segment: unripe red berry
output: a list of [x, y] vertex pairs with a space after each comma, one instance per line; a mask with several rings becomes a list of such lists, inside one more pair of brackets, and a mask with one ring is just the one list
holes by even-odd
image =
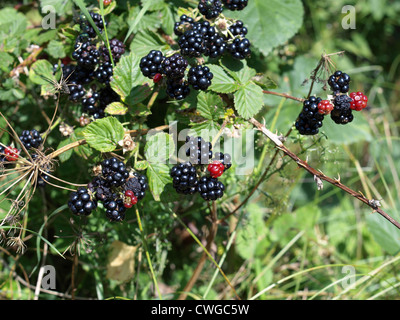
[[158, 73], [154, 75], [153, 80], [154, 83], [158, 83], [162, 78], [162, 74]]
[[324, 115], [328, 114], [333, 110], [334, 106], [330, 100], [322, 100], [318, 105], [318, 111], [320, 114], [324, 114]]
[[18, 159], [19, 155], [19, 150], [17, 148], [13, 148], [9, 146], [4, 150], [5, 158], [8, 161], [16, 161]]
[[211, 177], [216, 178], [220, 177], [223, 173], [225, 168], [223, 164], [223, 163], [219, 162], [221, 161], [216, 160], [209, 164], [207, 169], [210, 173]]
[[363, 109], [367, 106], [368, 98], [369, 97], [365, 96], [362, 92], [353, 92], [351, 93], [350, 94], [350, 98], [352, 99], [350, 107], [352, 110], [359, 111]]

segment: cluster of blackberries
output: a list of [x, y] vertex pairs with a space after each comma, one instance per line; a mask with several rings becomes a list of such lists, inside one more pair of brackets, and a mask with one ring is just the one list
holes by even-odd
[[201, 14], [207, 19], [212, 19], [218, 17], [225, 7], [230, 10], [242, 10], [248, 5], [248, 0], [200, 0], [198, 5], [198, 9]]
[[234, 58], [239, 60], [248, 58], [251, 55], [250, 42], [245, 36], [247, 33], [247, 28], [243, 27], [243, 22], [239, 20], [235, 21], [228, 29], [230, 31], [224, 34], [219, 28], [214, 26], [208, 21], [200, 21], [196, 22], [192, 19], [184, 15], [180, 17], [180, 21], [175, 23], [174, 30], [175, 33], [178, 37], [178, 44], [182, 55], [190, 57], [199, 57], [203, 55], [212, 58], [220, 58], [226, 51]]
[[359, 111], [363, 109], [367, 106], [368, 98], [361, 92], [353, 92], [348, 95], [350, 82], [350, 76], [339, 70], [333, 73], [328, 79], [328, 83], [332, 91], [332, 98], [328, 100], [322, 100], [321, 98], [311, 97], [303, 102], [303, 109], [294, 125], [301, 135], [313, 135], [317, 134], [324, 118], [324, 116], [330, 114], [332, 120], [337, 124], [346, 124], [352, 122], [354, 118], [352, 111]]
[[[79, 190], [71, 194], [70, 202], [68, 204], [73, 214], [81, 215], [89, 215], [97, 206], [99, 200], [105, 209], [106, 217], [111, 221], [121, 221], [125, 219], [126, 210], [130, 208], [140, 200], [144, 198], [146, 190], [148, 186], [146, 177], [137, 173], [131, 173], [126, 167], [124, 163], [116, 158], [102, 160], [100, 173], [93, 178], [86, 188], [82, 188], [85, 192], [81, 191], [84, 194], [88, 193], [89, 197], [85, 196], [83, 200], [81, 196], [77, 197]], [[77, 203], [77, 201], [83, 201], [83, 204]]]
[[[210, 164], [213, 155], [211, 142], [207, 142], [201, 137], [186, 137], [185, 152], [190, 161], [178, 164], [171, 168], [170, 175], [173, 180], [173, 186], [177, 193], [188, 195], [192, 195], [198, 192], [204, 200], [211, 201], [215, 201], [223, 196], [225, 188], [224, 184], [217, 179], [223, 174], [223, 172], [231, 167], [231, 159], [229, 155], [218, 152]], [[207, 165], [207, 174], [200, 177], [202, 173], [204, 165]]]
[[167, 57], [165, 57], [161, 51], [155, 50], [151, 50], [147, 55], [141, 58], [139, 66], [143, 75], [151, 79], [156, 83], [160, 81], [164, 75], [167, 79], [166, 84], [166, 92], [169, 97], [176, 100], [181, 100], [187, 97], [190, 93], [190, 85], [196, 90], [206, 90], [210, 86], [213, 75], [208, 67], [200, 65], [189, 69], [187, 80], [185, 78], [186, 69], [188, 68], [188, 62], [181, 54], [177, 53]]
[[[113, 59], [114, 63], [117, 63], [125, 51], [125, 46], [119, 39], [113, 39], [109, 41], [110, 47], [109, 51], [105, 44], [98, 45], [97, 35], [96, 31], [83, 14], [77, 21], [80, 27], [80, 32], [75, 41], [74, 50], [72, 57], [76, 64], [71, 63], [62, 65], [63, 76], [68, 87], [69, 99], [74, 103], [82, 102], [82, 113], [86, 114], [94, 120], [105, 117], [104, 111], [107, 105], [120, 100], [119, 96], [112, 90], [109, 84], [113, 73], [113, 68], [110, 57], [110, 52]], [[90, 12], [90, 15], [94, 22], [99, 33], [102, 33], [104, 26], [102, 16], [96, 13]]]

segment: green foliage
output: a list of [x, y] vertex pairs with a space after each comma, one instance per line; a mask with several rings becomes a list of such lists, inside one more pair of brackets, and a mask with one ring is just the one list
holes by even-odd
[[[224, 197], [213, 204], [203, 201], [199, 195], [185, 196], [175, 192], [170, 175], [171, 167], [182, 159], [183, 129], [194, 135], [211, 132], [207, 139], [216, 143], [214, 153], [231, 147], [232, 155], [248, 157], [245, 133], [254, 128], [247, 119], [255, 118], [273, 132], [287, 136], [285, 145], [311, 166], [380, 204], [383, 210], [399, 222], [400, 152], [398, 124], [400, 114], [398, 86], [400, 45], [396, 38], [400, 17], [400, 4], [388, 1], [367, 1], [356, 5], [356, 29], [342, 29], [342, 10], [347, 1], [251, 0], [243, 11], [233, 12], [224, 9], [219, 26], [239, 18], [247, 26], [252, 53], [248, 59], [237, 61], [227, 55], [220, 59], [188, 59], [190, 65], [205, 64], [213, 74], [212, 85], [205, 91], [193, 91], [185, 100], [173, 101], [165, 93], [166, 80], [155, 83], [140, 72], [140, 59], [154, 49], [169, 55], [179, 50], [173, 26], [182, 13], [199, 18], [195, 2], [158, 0], [134, 1], [113, 1], [107, 8], [95, 1], [40, 0], [37, 6], [25, 3], [16, 7], [14, 1], [4, 1], [0, 10], [0, 128], [0, 143], [21, 149], [17, 136], [24, 130], [36, 128], [46, 140], [38, 155], [49, 156], [50, 183], [41, 189], [23, 175], [30, 158], [22, 151], [20, 157], [26, 159], [9, 172], [0, 165], [0, 242], [4, 249], [0, 254], [0, 299], [33, 299], [36, 291], [20, 280], [28, 273], [31, 284], [36, 282], [42, 262], [56, 267], [57, 273], [57, 293], [65, 298], [78, 297], [104, 299], [176, 299], [192, 276], [202, 253], [209, 234], [213, 219], [222, 219], [200, 276], [187, 299], [234, 299], [236, 294], [243, 299], [340, 299], [397, 299], [399, 279], [397, 272], [400, 247], [399, 230], [377, 212], [326, 181], [319, 190], [315, 180], [288, 157], [283, 156], [261, 132], [254, 136], [254, 166], [239, 174], [241, 157], [233, 158], [233, 166], [220, 177], [226, 187]], [[76, 37], [81, 33], [75, 19], [92, 10], [103, 15], [108, 27], [96, 38], [98, 48], [114, 37], [124, 42], [127, 51], [114, 66], [110, 86], [120, 99], [106, 104], [104, 118], [95, 120], [85, 113], [82, 119], [82, 105], [70, 100], [67, 93], [73, 86], [63, 81], [61, 64], [66, 64], [72, 56]], [[114, 223], [107, 220], [101, 202], [95, 212], [86, 217], [72, 215], [67, 204], [70, 192], [91, 181], [101, 161], [112, 156], [122, 159], [128, 168], [148, 177], [148, 190], [144, 198], [127, 211], [124, 222]], [[329, 72], [336, 69], [352, 74], [351, 91], [363, 91], [369, 98], [368, 109], [355, 113], [354, 122], [343, 126], [335, 125], [327, 115], [318, 136], [299, 136], [293, 126], [302, 104], [281, 94], [301, 99], [313, 95], [326, 99], [332, 93], [324, 88]], [[352, 291], [341, 286], [344, 265], [355, 266], [358, 280], [364, 281]], [[134, 264], [125, 283], [108, 270], [115, 256], [123, 266]], [[41, 25], [45, 6], [55, 7], [56, 29], [44, 30]], [[322, 55], [343, 51], [345, 55], [332, 55], [327, 69], [320, 69], [313, 82], [312, 75]], [[104, 85], [95, 81], [86, 92], [87, 98]], [[130, 254], [114, 254], [116, 245], [129, 249]], [[39, 299], [55, 299], [54, 294], [39, 292]], [[365, 280], [359, 276], [378, 269], [374, 277]], [[231, 284], [236, 291], [227, 291]]]

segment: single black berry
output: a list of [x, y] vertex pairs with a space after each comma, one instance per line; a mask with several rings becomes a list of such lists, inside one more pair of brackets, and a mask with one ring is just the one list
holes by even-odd
[[337, 124], [346, 124], [353, 121], [353, 116], [351, 108], [350, 109], [352, 99], [349, 96], [345, 95], [337, 95], [334, 99], [333, 101], [334, 107], [332, 111], [331, 112], [331, 119]]
[[248, 0], [222, 0], [225, 7], [229, 9], [230, 10], [234, 10], [232, 11], [239, 10], [243, 10], [247, 5], [248, 4]]
[[164, 72], [168, 79], [180, 79], [184, 77], [184, 74], [186, 69], [188, 65], [188, 61], [178, 53], [176, 53], [171, 56], [164, 59], [162, 64], [162, 68]]
[[190, 89], [188, 83], [182, 79], [168, 79], [167, 81], [167, 85], [166, 92], [169, 97], [176, 100], [181, 100], [187, 97], [190, 93]]
[[232, 43], [227, 46], [227, 48], [232, 57], [239, 60], [247, 58], [250, 56], [251, 52], [250, 45], [251, 47], [250, 41], [246, 38], [235, 38]]
[[318, 105], [322, 100], [321, 98], [313, 96], [303, 102], [303, 108], [296, 121], [295, 126], [301, 135], [314, 135], [318, 133], [320, 128], [323, 124], [324, 115], [318, 112]]
[[343, 93], [347, 93], [349, 90], [350, 77], [348, 74], [341, 72], [343, 71], [338, 70], [328, 78], [328, 84], [330, 85], [331, 89], [334, 93], [334, 94]]
[[218, 178], [213, 178], [209, 176], [205, 176], [200, 179], [197, 186], [197, 190], [200, 194], [203, 199], [209, 201], [214, 201], [223, 196], [225, 188], [224, 184], [217, 179]]
[[210, 19], [218, 17], [219, 15], [223, 10], [222, 4], [220, 0], [200, 0], [198, 6], [199, 11], [206, 19]]
[[99, 65], [99, 67], [95, 70], [93, 74], [96, 79], [100, 82], [104, 84], [109, 84], [112, 76], [113, 74], [113, 68], [111, 62], [107, 62], [107, 61]]
[[129, 173], [126, 168], [125, 164], [121, 161], [115, 158], [112, 158], [104, 160], [101, 164], [102, 168], [102, 174], [108, 185], [112, 187], [121, 186], [125, 184], [128, 177], [129, 177]]
[[237, 20], [234, 24], [232, 24], [229, 28], [230, 33], [234, 36], [239, 36], [244, 37], [246, 36], [248, 31], [244, 24], [241, 20]]
[[[121, 57], [125, 52], [126, 45], [121, 41], [115, 38], [113, 38], [113, 39], [109, 41], [110, 46], [110, 50], [113, 58], [114, 63], [118, 62], [119, 61]], [[110, 61], [109, 51], [107, 47], [103, 45], [100, 49], [101, 54], [105, 62], [106, 61]]]
[[155, 50], [151, 50], [146, 56], [141, 58], [139, 66], [143, 75], [151, 79], [158, 73], [159, 73], [163, 74], [164, 72], [162, 66], [163, 61], [165, 58], [161, 51]]
[[198, 66], [190, 68], [187, 79], [189, 84], [192, 85], [195, 90], [207, 90], [207, 88], [211, 85], [211, 81], [213, 77], [213, 73], [211, 73], [209, 68], [206, 66], [198, 65]]
[[178, 42], [179, 48], [180, 46], [180, 51], [183, 56], [196, 57], [200, 57], [206, 50], [203, 34], [199, 30], [195, 29], [191, 29], [184, 32], [184, 34], [179, 38]]
[[173, 167], [170, 171], [170, 175], [173, 180], [173, 186], [178, 193], [185, 194], [194, 194], [197, 190], [198, 181], [198, 177], [195, 169], [190, 162], [185, 163], [181, 163]]
[[32, 148], [36, 148], [36, 149], [42, 144], [43, 140], [38, 131], [34, 129], [30, 130], [32, 131], [27, 130], [23, 130], [21, 135], [19, 138], [27, 150], [31, 149]]
[[104, 207], [106, 210], [106, 217], [111, 221], [122, 221], [125, 219], [125, 215], [126, 209], [124, 205], [124, 202], [122, 198], [117, 198], [115, 199], [110, 199], [105, 201], [104, 203]]
[[209, 163], [209, 161], [212, 157], [213, 153], [212, 152], [212, 145], [210, 142], [206, 142], [202, 137], [187, 137], [186, 139], [185, 150], [186, 154], [189, 158], [189, 162], [194, 165], [200, 164], [204, 165]]
[[72, 54], [72, 58], [77, 61], [78, 65], [84, 68], [93, 70], [99, 62], [100, 60], [99, 61], [100, 54], [95, 45], [91, 44], [91, 42], [87, 42], [81, 43], [82, 42], [77, 42], [74, 47], [75, 49], [73, 53]]
[[90, 193], [89, 193], [88, 189], [84, 188], [85, 187], [80, 187], [77, 191], [70, 194], [70, 198], [68, 202], [68, 205], [73, 214], [86, 216], [90, 215], [93, 210], [97, 208], [97, 201], [91, 199]]
[[179, 36], [183, 35], [183, 33], [193, 25], [194, 21], [194, 19], [185, 15], [182, 15], [179, 22], [175, 22], [174, 27], [174, 31], [175, 35]]
[[87, 114], [91, 116], [96, 120], [97, 119], [103, 118], [105, 116], [104, 109], [99, 103], [100, 93], [96, 91], [94, 92], [93, 92], [91, 96], [82, 99], [82, 112]]
[[[88, 34], [89, 38], [93, 38], [97, 36], [97, 34], [95, 30], [85, 15], [81, 15], [80, 18], [79, 25], [80, 23], [81, 32], [84, 33]], [[93, 12], [89, 12], [89, 13], [99, 32], [101, 33], [104, 28], [104, 25], [103, 20], [101, 15]]]

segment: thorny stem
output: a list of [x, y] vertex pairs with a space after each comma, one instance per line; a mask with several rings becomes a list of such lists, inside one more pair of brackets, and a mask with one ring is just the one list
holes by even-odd
[[271, 91], [263, 90], [264, 95], [265, 94], [274, 95], [282, 97], [289, 99], [291, 99], [300, 102], [304, 102], [305, 99], [292, 96], [288, 94], [284, 93], [275, 92]]
[[320, 171], [313, 168], [305, 161], [300, 159], [297, 155], [292, 152], [279, 140], [278, 136], [269, 131], [266, 127], [253, 118], [250, 118], [248, 121], [256, 127], [274, 143], [276, 148], [281, 151], [286, 155], [296, 162], [298, 166], [304, 169], [313, 175], [315, 179], [323, 180], [341, 189], [365, 204], [372, 208], [374, 212], [378, 212], [382, 216], [399, 229], [400, 229], [400, 223], [395, 220], [389, 215], [381, 209], [379, 207], [374, 199], [369, 200], [363, 195], [342, 184], [340, 181], [340, 177], [337, 179], [333, 179], [327, 176]]

